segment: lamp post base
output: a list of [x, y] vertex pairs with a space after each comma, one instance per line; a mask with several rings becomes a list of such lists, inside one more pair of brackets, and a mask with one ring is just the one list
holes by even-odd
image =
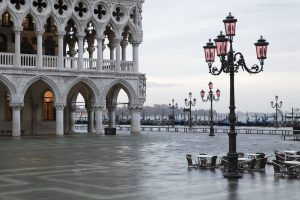
[[227, 172], [222, 175], [226, 178], [241, 178], [243, 175], [241, 173], [235, 172]]
[[214, 129], [212, 128], [210, 128], [210, 132], [209, 136], [215, 136], [214, 131]]

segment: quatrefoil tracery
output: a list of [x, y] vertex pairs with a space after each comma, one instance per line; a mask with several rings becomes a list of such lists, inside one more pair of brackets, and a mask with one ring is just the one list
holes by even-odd
[[40, 14], [43, 10], [43, 9], [47, 7], [47, 2], [46, 4], [45, 0], [37, 0], [33, 2], [33, 6], [36, 7], [37, 7], [38, 12], [40, 12]]
[[25, 0], [10, 0], [11, 4], [15, 4], [15, 8], [18, 10], [20, 10], [21, 6], [25, 5]]
[[88, 10], [85, 4], [81, 2], [80, 1], [76, 7], [75, 5], [75, 12], [77, 12], [79, 17], [83, 17], [83, 16]]
[[116, 21], [120, 22], [121, 20], [124, 16], [125, 15], [121, 8], [122, 7], [116, 7], [115, 11], [112, 12], [114, 13], [112, 13], [116, 20]]
[[97, 9], [94, 9], [94, 14], [96, 14], [98, 18], [98, 19], [102, 19], [102, 17], [106, 15], [106, 11], [103, 5], [99, 4], [97, 7]]
[[65, 10], [66, 11], [68, 7], [67, 7], [66, 3], [65, 5], [63, 0], [58, 0], [58, 1], [55, 5], [54, 3], [54, 8], [59, 11], [58, 12], [61, 16]]

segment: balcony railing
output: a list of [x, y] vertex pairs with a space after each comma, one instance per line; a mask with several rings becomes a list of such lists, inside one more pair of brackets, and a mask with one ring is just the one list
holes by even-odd
[[14, 54], [12, 53], [0, 53], [0, 65], [11, 66], [15, 65], [14, 64]]
[[[79, 66], [78, 58], [74, 57], [64, 57], [63, 60], [63, 68], [76, 69], [80, 69], [97, 70], [98, 61], [97, 59], [85, 58], [83, 60], [83, 66]], [[33, 54], [21, 54], [21, 67], [37, 67], [37, 56]], [[44, 55], [42, 58], [43, 68], [58, 68], [59, 66], [58, 57], [56, 56], [48, 56]], [[14, 60], [15, 54], [13, 53], [2, 53], [1, 51], [0, 56], [0, 66], [14, 66]], [[118, 71], [117, 66], [117, 62], [114, 60], [103, 60], [102, 67], [101, 71]], [[120, 71], [123, 72], [133, 72], [134, 70], [134, 62], [130, 61], [120, 61]]]

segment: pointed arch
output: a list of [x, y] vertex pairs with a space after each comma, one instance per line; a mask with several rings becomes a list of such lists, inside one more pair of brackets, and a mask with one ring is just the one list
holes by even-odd
[[[113, 81], [105, 88], [103, 95], [104, 93], [102, 101], [103, 101], [104, 103], [106, 98], [114, 87], [118, 87], [124, 90], [128, 96], [128, 99], [131, 104], [132, 104], [136, 103], [137, 95], [134, 89], [130, 83], [123, 79], [117, 79]], [[119, 91], [119, 89], [116, 90]]]
[[69, 93], [73, 87], [80, 83], [83, 83], [89, 87], [93, 93], [95, 103], [99, 102], [99, 99], [100, 93], [97, 87], [94, 83], [93, 81], [88, 78], [84, 77], [79, 77], [72, 80], [68, 83], [66, 88], [63, 94], [62, 100], [63, 102], [67, 102], [67, 98]]
[[46, 76], [42, 75], [37, 75], [28, 81], [25, 85], [20, 91], [20, 100], [22, 100], [23, 102], [26, 92], [31, 85], [38, 81], [41, 81], [45, 83], [45, 84], [49, 86], [49, 87], [52, 91], [54, 95], [55, 103], [61, 102], [61, 94], [59, 89], [56, 83], [50, 78]]
[[16, 97], [17, 91], [15, 87], [9, 79], [4, 76], [5, 75], [0, 74], [0, 82], [4, 84], [8, 90], [12, 98], [12, 101], [17, 100], [15, 99]]
[[137, 31], [135, 26], [131, 24], [133, 23], [129, 22], [123, 27], [121, 32], [123, 33], [124, 32], [126, 27], [130, 28], [129, 29], [129, 33], [131, 33], [132, 37], [133, 40], [137, 40], [138, 39], [137, 36]]

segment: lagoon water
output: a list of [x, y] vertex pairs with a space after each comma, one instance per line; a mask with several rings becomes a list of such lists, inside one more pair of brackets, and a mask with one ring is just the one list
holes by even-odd
[[[298, 200], [300, 195], [300, 179], [274, 178], [272, 166], [267, 166], [266, 171], [262, 172], [245, 173], [243, 178], [235, 180], [225, 179], [220, 169], [211, 170], [195, 169], [188, 170], [185, 156], [188, 152], [193, 155], [200, 153], [215, 154], [219, 156], [225, 155], [228, 150], [228, 135], [219, 133], [214, 137], [210, 137], [206, 134], [194, 133], [172, 133], [144, 132], [140, 135], [133, 135], [119, 131], [117, 136], [75, 135], [61, 137], [51, 136], [41, 136], [14, 138], [6, 137], [0, 137], [0, 199], [7, 200], [35, 199], [44, 200], [86, 199], [155, 200], [186, 199], [193, 200], [226, 199], [230, 200], [265, 199], [280, 200], [285, 199]], [[289, 149], [300, 150], [300, 143], [295, 141], [283, 141], [278, 135], [237, 135], [237, 148], [239, 152], [251, 153], [256, 152], [264, 152], [268, 155], [273, 155], [273, 150], [280, 150]]]

